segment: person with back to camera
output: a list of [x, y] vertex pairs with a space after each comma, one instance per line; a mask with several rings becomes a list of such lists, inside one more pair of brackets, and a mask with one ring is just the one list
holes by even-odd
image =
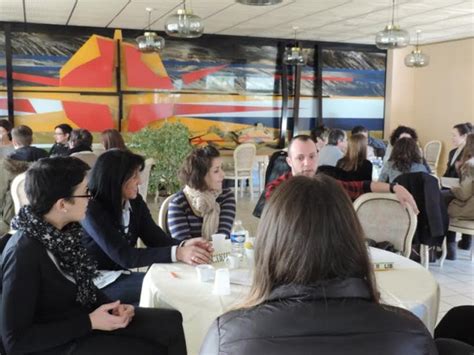
[[388, 161], [391, 155], [392, 150], [397, 140], [401, 138], [411, 138], [415, 140], [418, 144], [418, 136], [416, 131], [412, 128], [407, 126], [400, 125], [395, 129], [393, 130], [389, 138], [389, 144], [387, 147], [383, 160], [384, 164]]
[[347, 172], [353, 180], [372, 180], [372, 171], [373, 167], [371, 162], [367, 158], [367, 137], [361, 134], [353, 134], [348, 140], [348, 144], [347, 151], [344, 157], [337, 162], [336, 167], [341, 169]]
[[420, 149], [414, 139], [410, 138], [399, 138], [393, 147], [389, 160], [384, 164], [379, 176], [379, 181], [391, 183], [400, 175], [408, 173], [423, 172], [429, 174], [430, 172], [426, 165], [423, 163], [423, 159], [420, 153]]
[[346, 152], [347, 148], [347, 137], [346, 133], [342, 130], [338, 129], [332, 129], [329, 134], [328, 138], [328, 142], [319, 152], [319, 166], [336, 166], [337, 162], [342, 158]]
[[105, 150], [114, 149], [124, 150], [128, 150], [128, 149], [125, 144], [124, 140], [121, 134], [118, 130], [114, 129], [108, 129], [104, 131], [103, 131], [101, 135], [102, 141], [103, 147], [104, 145]]
[[76, 355], [109, 354], [119, 355], [132, 354], [148, 355], [163, 354], [186, 354], [181, 314], [174, 310], [140, 309], [117, 300], [113, 302], [94, 286], [93, 279], [97, 273], [95, 265], [80, 242], [83, 231], [77, 222], [84, 217], [90, 195], [87, 188], [86, 172], [90, 168], [79, 159], [68, 157], [44, 158], [33, 164], [26, 174], [25, 191], [30, 204], [23, 207], [11, 223], [18, 232], [9, 239], [2, 253], [1, 274], [0, 331], [5, 354], [35, 354]]
[[168, 225], [173, 238], [180, 240], [198, 237], [202, 237], [207, 240], [211, 239], [212, 234], [219, 233], [230, 235], [235, 216], [236, 207], [234, 194], [230, 188], [222, 189], [222, 183], [224, 179], [224, 172], [222, 168], [222, 161], [218, 150], [210, 145], [205, 147], [194, 149], [186, 158], [180, 170], [180, 177], [184, 185], [183, 189], [176, 194], [170, 203], [168, 213]]
[[450, 177], [459, 178], [459, 166], [463, 153], [464, 147], [466, 143], [466, 139], [468, 134], [473, 132], [472, 123], [468, 122], [464, 123], [457, 124], [453, 127], [452, 132], [451, 140], [454, 147], [449, 153], [448, 157], [447, 168], [442, 177]]
[[[209, 243], [200, 238], [183, 242], [177, 240], [170, 237], [153, 221], [148, 207], [138, 191], [138, 186], [141, 182], [140, 177], [140, 172], [144, 167], [144, 158], [129, 151], [113, 149], [100, 155], [91, 173], [88, 186], [93, 198], [89, 204], [85, 218], [81, 223], [86, 233], [82, 240], [88, 251], [97, 261], [99, 270], [108, 271], [105, 275], [117, 274], [110, 271], [121, 270], [150, 266], [154, 263], [167, 263], [179, 261], [194, 265], [208, 263], [211, 258], [212, 248]], [[136, 305], [139, 301], [144, 272], [130, 272], [122, 275], [101, 290], [112, 299], [119, 299]], [[148, 248], [135, 248], [139, 237]]]
[[69, 156], [69, 141], [72, 130], [72, 128], [69, 124], [60, 124], [55, 127], [54, 132], [54, 136], [55, 142], [50, 151], [49, 156]]
[[431, 335], [420, 320], [409, 311], [396, 307], [381, 304], [373, 269], [364, 240], [364, 233], [350, 200], [335, 179], [322, 175], [314, 177], [297, 176], [283, 183], [272, 195], [264, 211], [258, 229], [255, 246], [254, 274], [250, 292], [240, 307], [217, 318], [208, 332], [200, 351], [201, 355], [226, 354], [250, 355], [255, 354], [307, 354], [330, 355], [348, 354], [355, 355], [433, 355], [437, 354]]

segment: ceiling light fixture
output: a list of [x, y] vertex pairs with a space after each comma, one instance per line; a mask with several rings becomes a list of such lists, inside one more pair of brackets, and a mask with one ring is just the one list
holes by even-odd
[[421, 52], [419, 48], [419, 36], [421, 32], [421, 30], [417, 30], [416, 33], [416, 45], [414, 50], [409, 54], [405, 57], [405, 65], [408, 67], [415, 68], [424, 67], [428, 65], [429, 63], [429, 56]]
[[172, 37], [185, 38], [196, 38], [201, 37], [204, 31], [204, 27], [202, 19], [198, 16], [193, 14], [192, 10], [186, 8], [186, 0], [183, 0], [183, 9], [178, 9], [176, 14], [172, 15], [166, 19], [165, 26], [165, 31], [168, 35]]
[[136, 43], [137, 41], [139, 51], [144, 53], [157, 52], [161, 51], [165, 45], [165, 39], [155, 33], [150, 31], [151, 27], [151, 13], [154, 9], [149, 7], [145, 9], [148, 13], [148, 22], [147, 31], [145, 31], [143, 35], [136, 38]]
[[375, 42], [376, 46], [380, 49], [387, 49], [402, 48], [408, 45], [410, 40], [409, 33], [401, 28], [395, 24], [395, 0], [392, 0], [392, 10], [391, 23], [386, 26], [384, 30], [377, 33], [376, 35]]
[[244, 5], [257, 6], [266, 6], [275, 5], [280, 3], [284, 0], [236, 0], [236, 2]]
[[294, 43], [291, 47], [287, 47], [284, 52], [283, 57], [283, 63], [287, 65], [305, 65], [306, 63], [306, 57], [303, 52], [303, 49], [299, 47], [298, 43], [296, 39], [297, 31], [299, 28], [295, 26], [293, 27], [294, 33]]

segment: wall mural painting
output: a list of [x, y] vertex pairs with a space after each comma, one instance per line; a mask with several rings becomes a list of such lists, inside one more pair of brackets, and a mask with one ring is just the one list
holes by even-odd
[[349, 130], [356, 125], [363, 125], [381, 137], [384, 126], [385, 66], [386, 57], [385, 53], [323, 49], [323, 120], [326, 125]]
[[[189, 127], [194, 145], [210, 143], [229, 149], [245, 141], [263, 145], [274, 145], [278, 136], [282, 102], [281, 93], [281, 68], [277, 66], [278, 42], [270, 39], [232, 38], [226, 41], [212, 36], [186, 41], [169, 39], [162, 53], [142, 53], [137, 50], [133, 38], [122, 38], [122, 32], [117, 29], [112, 37], [89, 33], [64, 34], [58, 33], [36, 33], [12, 32], [15, 124], [28, 124], [37, 132], [50, 132], [57, 123], [64, 122], [96, 132], [112, 127], [119, 127], [119, 98], [123, 97], [121, 131], [133, 133], [147, 127], [158, 127], [166, 120], [179, 120]], [[385, 56], [380, 54], [324, 50], [323, 90], [325, 94], [323, 112], [328, 124], [359, 124], [361, 120], [369, 120], [368, 128], [383, 126], [383, 105]], [[307, 53], [309, 61], [302, 69], [300, 119], [308, 130], [313, 126], [317, 115], [317, 100], [315, 96], [315, 80], [314, 49], [308, 48]], [[0, 31], [0, 89], [5, 80], [4, 39]], [[6, 92], [0, 92], [0, 114], [6, 113]], [[120, 70], [120, 82], [116, 82], [116, 70]], [[290, 99], [289, 105], [291, 117], [293, 104]], [[290, 87], [294, 76], [289, 72]]]

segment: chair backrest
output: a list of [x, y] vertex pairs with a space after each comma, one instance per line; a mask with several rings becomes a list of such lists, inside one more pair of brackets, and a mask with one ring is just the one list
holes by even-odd
[[366, 193], [359, 197], [354, 203], [354, 207], [365, 233], [365, 236], [378, 242], [387, 241], [393, 244], [396, 249], [401, 251], [402, 255], [409, 258], [413, 238], [417, 224], [417, 215], [410, 209], [405, 209], [397, 199], [395, 194], [383, 193]]
[[140, 175], [141, 180], [141, 184], [139, 186], [139, 192], [142, 197], [146, 202], [148, 191], [149, 183], [151, 171], [153, 166], [154, 166], [155, 162], [153, 158], [149, 158], [145, 160], [145, 166], [143, 170]]
[[438, 140], [433, 140], [428, 142], [427, 142], [424, 148], [424, 156], [428, 164], [433, 172], [436, 172], [440, 156], [442, 146], [442, 142]]
[[234, 168], [236, 174], [241, 171], [248, 172], [250, 173], [253, 167], [255, 161], [256, 151], [256, 146], [251, 143], [247, 143], [239, 145], [235, 150], [233, 154], [234, 160]]
[[87, 151], [80, 151], [82, 152], [72, 153], [70, 156], [80, 159], [89, 165], [91, 169], [92, 169], [97, 160], [98, 156], [93, 152]]
[[160, 207], [158, 217], [158, 225], [163, 231], [169, 235], [170, 233], [168, 226], [168, 208], [171, 201], [175, 194], [171, 194], [173, 195], [168, 196], [163, 202]]
[[29, 203], [28, 199], [27, 199], [24, 186], [25, 184], [26, 173], [25, 172], [18, 175], [13, 179], [10, 187], [12, 198], [14, 205], [15, 214], [17, 214], [21, 207]]

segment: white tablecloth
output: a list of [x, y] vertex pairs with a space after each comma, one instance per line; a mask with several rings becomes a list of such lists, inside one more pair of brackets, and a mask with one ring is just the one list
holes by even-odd
[[[140, 307], [170, 308], [177, 309], [182, 313], [184, 330], [189, 354], [197, 354], [209, 327], [216, 318], [242, 301], [249, 289], [249, 287], [231, 284], [231, 294], [227, 296], [217, 296], [212, 294], [213, 283], [202, 283], [198, 282], [194, 268], [184, 264], [178, 263], [174, 264], [154, 264], [144, 278], [140, 303]], [[373, 262], [394, 262], [394, 270], [376, 272], [377, 283], [383, 302], [392, 305], [408, 309], [418, 316], [432, 333], [436, 323], [439, 303], [439, 286], [430, 273], [420, 265], [404, 257], [378, 249], [370, 249]], [[177, 277], [172, 276], [172, 271]]]

